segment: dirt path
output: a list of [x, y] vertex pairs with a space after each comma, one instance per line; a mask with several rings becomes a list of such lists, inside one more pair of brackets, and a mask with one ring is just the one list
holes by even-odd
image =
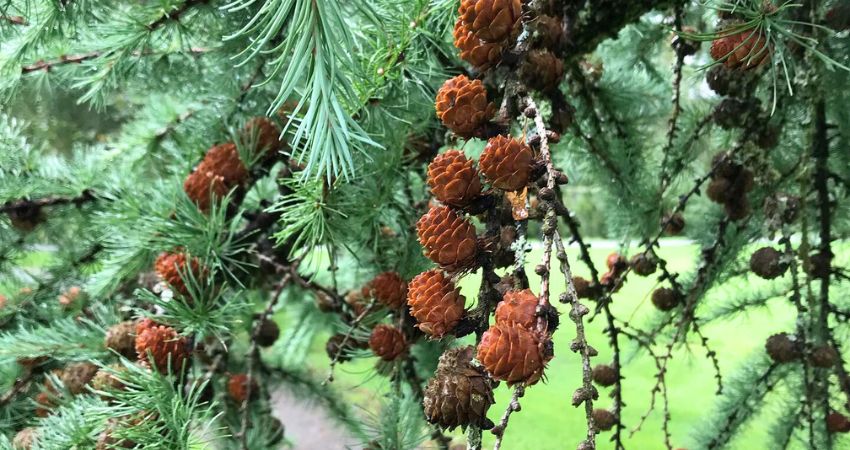
[[342, 427], [338, 426], [322, 407], [297, 398], [284, 388], [278, 390], [272, 394], [272, 402], [274, 406], [275, 414], [285, 426], [285, 433], [286, 439], [293, 443], [295, 450], [344, 450], [349, 448], [359, 449], [358, 440], [346, 432]]

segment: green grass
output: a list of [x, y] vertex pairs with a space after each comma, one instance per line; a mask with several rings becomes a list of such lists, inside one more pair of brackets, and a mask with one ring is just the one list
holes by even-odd
[[[571, 407], [571, 394], [581, 383], [581, 362], [579, 356], [569, 351], [569, 343], [575, 336], [575, 328], [565, 315], [569, 308], [556, 304], [563, 317], [561, 326], [554, 334], [555, 354], [546, 371], [547, 380], [529, 388], [521, 401], [522, 410], [512, 415], [503, 443], [504, 449], [531, 449], [540, 450], [574, 448], [582, 440], [586, 427], [583, 409]], [[689, 431], [701, 425], [712, 409], [716, 388], [713, 368], [703, 348], [695, 344], [675, 351], [667, 375], [670, 404], [672, 442], [674, 447], [687, 447]], [[718, 351], [722, 373], [727, 374], [752, 352], [762, 350], [766, 336], [785, 329], [793, 322], [793, 310], [784, 303], [773, 301], [768, 308], [703, 328], [712, 348]], [[624, 403], [624, 422], [629, 429], [634, 428], [649, 408], [651, 390], [655, 384], [655, 364], [645, 352], [635, 353], [633, 345], [625, 344], [623, 349]], [[334, 384], [361, 407], [372, 412], [380, 404], [375, 392], [385, 392], [387, 382], [384, 377], [373, 376], [372, 360], [339, 365]], [[642, 278], [631, 275], [628, 283], [614, 296], [613, 311], [618, 318], [637, 324], [645, 323], [656, 312], [649, 301], [649, 295], [657, 284], [655, 277]], [[626, 431], [624, 442], [627, 448], [643, 450], [664, 448], [661, 422], [660, 397], [657, 409], [650, 415], [640, 431], [631, 436]], [[664, 246], [660, 251], [672, 271], [681, 272], [691, 269], [698, 250], [697, 246]], [[612, 354], [603, 331], [604, 319], [599, 315], [588, 327], [588, 340], [599, 352], [593, 363], [609, 362]], [[502, 383], [496, 392], [496, 402], [487, 416], [497, 422], [511, 397], [511, 390]], [[733, 448], [757, 450], [768, 430], [753, 428]], [[462, 290], [470, 301], [475, 298], [480, 277], [471, 274], [462, 281]], [[574, 274], [587, 276], [587, 270], [577, 259], [577, 249], [570, 249], [569, 254]], [[328, 359], [318, 347], [309, 362], [321, 372]], [[564, 288], [564, 278], [558, 274], [552, 278], [553, 301]], [[612, 250], [592, 249], [592, 255], [599, 268], [604, 267], [604, 259]], [[600, 388], [600, 399], [595, 403], [599, 407], [610, 407], [609, 389]], [[598, 449], [611, 449], [610, 432], [598, 436]], [[539, 262], [543, 252], [536, 250], [528, 256], [529, 269]], [[485, 432], [484, 448], [493, 448], [493, 435]], [[538, 291], [539, 279], [530, 272], [532, 290]]]

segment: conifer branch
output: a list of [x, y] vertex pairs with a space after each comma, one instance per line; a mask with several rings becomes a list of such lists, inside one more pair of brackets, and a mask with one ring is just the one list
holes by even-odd
[[30, 199], [11, 200], [6, 202], [0, 206], [0, 213], [5, 213], [36, 210], [41, 208], [61, 205], [72, 204], [77, 207], [83, 204], [95, 201], [97, 198], [92, 190], [86, 188], [79, 196], [73, 197], [64, 197], [58, 196], [46, 197], [28, 200]]
[[496, 437], [494, 445], [494, 450], [500, 450], [501, 448], [504, 432], [507, 427], [510, 417], [513, 412], [517, 412], [521, 410], [521, 406], [519, 400], [524, 394], [525, 389], [524, 384], [520, 383], [514, 387], [513, 393], [508, 405], [499, 422], [491, 431]]
[[[678, 129], [678, 121], [681, 110], [681, 85], [685, 52], [682, 48], [684, 44], [683, 40], [679, 38], [678, 45], [674, 45], [674, 50], [676, 54], [676, 58], [673, 69], [672, 98], [673, 111], [668, 121], [668, 125], [666, 137], [666, 143], [662, 150], [661, 181], [661, 191], [665, 191], [670, 179], [668, 168], [668, 163]], [[674, 32], [678, 33], [682, 31], [682, 17], [683, 13], [682, 6], [678, 4], [674, 6]]]

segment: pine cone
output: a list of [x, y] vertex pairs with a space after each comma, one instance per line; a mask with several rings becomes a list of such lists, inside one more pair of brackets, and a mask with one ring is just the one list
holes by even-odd
[[135, 443], [127, 439], [118, 440], [115, 436], [115, 430], [120, 426], [121, 426], [119, 421], [115, 419], [110, 419], [105, 430], [99, 435], [95, 450], [109, 450], [119, 448], [131, 449], [136, 447]]
[[717, 178], [710, 181], [706, 191], [706, 196], [713, 202], [721, 204], [727, 203], [730, 199], [730, 188], [731, 184], [729, 180], [725, 178]]
[[628, 261], [624, 256], [617, 252], [615, 252], [608, 255], [606, 259], [606, 264], [607, 268], [617, 274], [624, 272], [628, 267]]
[[248, 170], [240, 159], [235, 143], [225, 143], [210, 148], [204, 158], [194, 171], [188, 175], [184, 183], [184, 190], [188, 196], [198, 207], [202, 211], [208, 211], [213, 201], [222, 198], [232, 189], [240, 185], [248, 176]]
[[20, 208], [14, 208], [8, 211], [7, 215], [13, 227], [22, 232], [29, 232], [35, 229], [40, 224], [46, 220], [41, 207], [37, 205], [27, 205], [26, 207]]
[[662, 311], [669, 311], [679, 305], [681, 299], [679, 293], [670, 288], [663, 287], [655, 290], [652, 294], [651, 300], [655, 307]]
[[548, 50], [535, 49], [528, 52], [526, 59], [520, 68], [520, 75], [529, 87], [542, 91], [547, 91], [557, 88], [561, 81], [564, 75], [564, 70], [563, 61]]
[[[687, 38], [677, 33], [673, 37], [671, 44], [674, 50], [683, 57], [695, 54], [699, 50], [701, 42]], [[682, 27], [682, 32], [692, 34], [696, 33], [697, 31], [694, 27], [688, 26]]]
[[758, 102], [752, 99], [743, 99], [731, 97], [726, 97], [714, 108], [713, 117], [715, 121], [721, 128], [726, 129], [746, 128], [754, 123], [758, 118], [759, 110], [759, 106]]
[[677, 236], [681, 234], [685, 226], [685, 220], [681, 212], [676, 212], [674, 215], [666, 214], [662, 220], [662, 224], [667, 224], [664, 227], [664, 231], [666, 235], [673, 236]]
[[186, 338], [178, 334], [173, 328], [162, 325], [145, 326], [140, 332], [138, 325], [135, 346], [139, 360], [151, 365], [158, 371], [162, 373], [167, 371], [170, 363], [171, 370], [177, 374], [186, 365], [189, 353], [187, 348], [188, 344]]
[[850, 29], [850, 4], [843, 2], [838, 2], [828, 10], [825, 15], [825, 21], [826, 25], [835, 31], [839, 32]]
[[273, 158], [284, 147], [284, 143], [279, 139], [281, 133], [277, 126], [269, 119], [265, 117], [254, 117], [247, 122], [242, 130], [246, 141], [256, 144], [256, 150], [261, 151], [266, 155], [266, 158]]
[[542, 351], [542, 345], [533, 332], [515, 323], [502, 324], [496, 323], [485, 332], [478, 347], [477, 358], [482, 363], [494, 379], [505, 381], [510, 385], [520, 382], [525, 382], [527, 386], [536, 383], [542, 376], [547, 360]]
[[829, 275], [831, 271], [831, 265], [832, 255], [823, 252], [810, 255], [808, 262], [804, 266], [805, 271], [814, 278], [822, 279]]
[[634, 273], [640, 276], [648, 276], [655, 272], [657, 268], [657, 261], [653, 255], [643, 252], [634, 255], [629, 263]]
[[267, 318], [262, 320], [257, 338], [257, 344], [262, 347], [270, 347], [276, 342], [280, 335], [280, 329], [276, 322], [269, 318]]
[[42, 418], [46, 417], [51, 413], [53, 408], [56, 406], [53, 400], [53, 396], [51, 394], [53, 391], [52, 385], [47, 389], [51, 392], [43, 391], [36, 395], [35, 402], [38, 406], [36, 408], [35, 412], [36, 416]]
[[826, 417], [826, 425], [828, 432], [833, 433], [845, 433], [850, 432], [850, 420], [844, 415], [835, 411], [831, 411]]
[[407, 299], [407, 303], [410, 308], [410, 313], [418, 322], [416, 327], [425, 333], [436, 338], [441, 338], [447, 333], [453, 330], [464, 314], [465, 297], [460, 294], [460, 289], [440, 270], [432, 269], [418, 275], [410, 282]]
[[63, 384], [70, 393], [76, 395], [81, 393], [85, 390], [85, 386], [92, 380], [99, 369], [97, 365], [87, 362], [68, 364], [63, 370], [60, 378]]
[[[249, 378], [246, 374], [241, 373], [232, 375], [228, 378], [227, 388], [229, 396], [235, 403], [240, 405], [248, 398]], [[259, 386], [255, 380], [251, 377], [250, 381], [251, 399], [257, 398], [259, 391]]]
[[593, 410], [592, 415], [594, 423], [597, 429], [601, 431], [608, 431], [612, 429], [617, 422], [616, 416], [610, 411], [606, 409], [597, 408]]
[[391, 325], [379, 324], [372, 331], [369, 341], [369, 346], [375, 355], [386, 361], [393, 361], [407, 350], [407, 343], [405, 338], [401, 331]]
[[590, 281], [582, 277], [574, 276], [572, 280], [576, 293], [577, 297], [581, 299], [591, 299], [594, 293]]
[[17, 432], [12, 441], [12, 448], [15, 450], [31, 450], [37, 441], [38, 433], [38, 427], [27, 427]]
[[752, 254], [749, 262], [751, 271], [761, 278], [772, 279], [779, 277], [788, 269], [788, 264], [782, 261], [782, 253], [771, 247], [764, 247], [759, 249]]
[[774, 334], [768, 338], [765, 345], [766, 351], [773, 361], [779, 363], [785, 363], [790, 362], [796, 359], [800, 356], [800, 349], [795, 337], [783, 332], [783, 333]]
[[502, 300], [497, 306], [495, 313], [495, 320], [497, 324], [510, 325], [508, 324], [515, 323], [530, 330], [535, 327], [537, 320], [537, 315], [538, 297], [529, 289], [523, 290], [512, 290], [505, 293]]
[[836, 349], [828, 345], [823, 345], [814, 348], [809, 358], [809, 360], [814, 367], [825, 368], [833, 367], [840, 358]]
[[507, 191], [520, 191], [528, 184], [530, 175], [533, 156], [531, 148], [522, 141], [499, 135], [489, 139], [479, 161], [479, 165], [486, 179], [495, 187]]
[[593, 382], [601, 386], [607, 387], [615, 384], [619, 378], [619, 374], [617, 369], [614, 366], [606, 364], [598, 364], [592, 370], [592, 376]]
[[718, 64], [711, 67], [706, 74], [706, 81], [710, 89], [722, 96], [741, 96], [751, 89], [750, 85], [756, 77], [752, 72], [741, 72], [727, 67], [721, 64]]
[[109, 366], [109, 370], [102, 368], [98, 370], [91, 382], [92, 388], [98, 391], [106, 391], [121, 390], [126, 386], [113, 374], [124, 372], [128, 370], [122, 363], [116, 363]]
[[454, 46], [460, 50], [460, 58], [470, 64], [477, 70], [484, 71], [498, 64], [501, 60], [503, 49], [503, 44], [496, 42], [487, 42], [482, 40], [468, 27], [458, 20], [453, 31], [454, 41]]
[[200, 280], [202, 273], [198, 258], [191, 257], [190, 269], [187, 266], [187, 254], [179, 250], [175, 252], [165, 252], [160, 254], [155, 263], [155, 270], [160, 277], [164, 281], [175, 291], [184, 295], [188, 295], [188, 289], [181, 275], [187, 275], [190, 270], [196, 280]]
[[424, 254], [430, 259], [448, 271], [455, 271], [471, 268], [475, 260], [477, 249], [477, 244], [475, 228], [468, 220], [459, 216], [449, 208], [437, 206], [430, 209], [417, 223], [417, 229], [419, 241], [424, 247]]
[[458, 21], [466, 25], [478, 38], [488, 42], [499, 42], [511, 39], [513, 33], [517, 29], [522, 12], [522, 4], [520, 0], [462, 0], [458, 11], [459, 15]]
[[[362, 348], [364, 344], [368, 347], [368, 343], [360, 343], [351, 336], [346, 340], [344, 334], [335, 334], [329, 338], [326, 344], [325, 349], [329, 359], [333, 360], [336, 358], [337, 362], [341, 363], [351, 360], [351, 352], [358, 348]], [[344, 340], [345, 342], [345, 347], [341, 347]]]
[[494, 402], [492, 389], [484, 371], [471, 363], [475, 349], [471, 346], [448, 349], [441, 357], [434, 377], [429, 380], [424, 392], [423, 404], [426, 418], [429, 422], [451, 431], [459, 426], [464, 430], [468, 426], [476, 426], [485, 429], [492, 428], [492, 423], [486, 417], [487, 410]]
[[383, 272], [374, 277], [363, 289], [362, 293], [364, 297], [373, 298], [385, 306], [392, 309], [398, 309], [403, 305], [407, 296], [407, 284], [397, 272]]
[[564, 38], [564, 26], [562, 20], [557, 17], [546, 15], [539, 15], [532, 25], [543, 48], [556, 48], [560, 46]]
[[471, 138], [481, 135], [482, 129], [493, 115], [495, 108], [493, 104], [488, 102], [486, 90], [480, 80], [471, 80], [464, 75], [459, 75], [446, 81], [439, 90], [436, 99], [436, 114], [445, 126], [459, 136], [465, 138]]
[[721, 31], [720, 34], [725, 36], [719, 38], [712, 42], [710, 54], [715, 61], [722, 61], [725, 66], [729, 68], [745, 70], [755, 68], [769, 61], [771, 57], [772, 49], [767, 46], [767, 40], [759, 29], [750, 29], [731, 34], [726, 31]]
[[473, 161], [467, 158], [461, 150], [450, 150], [438, 156], [428, 165], [428, 184], [434, 197], [441, 202], [454, 207], [463, 207], [467, 205], [481, 194], [482, 187], [478, 172]]
[[136, 357], [135, 346], [135, 335], [136, 321], [130, 320], [119, 323], [109, 328], [105, 336], [104, 343], [106, 348], [110, 349], [127, 358], [132, 359]]

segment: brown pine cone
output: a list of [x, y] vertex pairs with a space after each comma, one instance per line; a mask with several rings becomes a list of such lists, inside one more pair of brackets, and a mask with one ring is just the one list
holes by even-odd
[[261, 151], [269, 158], [273, 157], [285, 146], [284, 142], [279, 139], [281, 133], [277, 126], [267, 117], [254, 117], [247, 122], [243, 129], [243, 134], [244, 138], [247, 142], [256, 143], [256, 151]]
[[12, 441], [12, 448], [15, 450], [31, 450], [38, 439], [38, 427], [27, 427], [17, 432]]
[[184, 295], [188, 294], [188, 289], [181, 275], [187, 275], [190, 270], [196, 281], [199, 281], [202, 275], [202, 271], [200, 267], [199, 259], [192, 257], [191, 260], [190, 268], [187, 268], [187, 253], [178, 250], [174, 252], [164, 252], [160, 254], [155, 263], [155, 270], [162, 280], [166, 282], [172, 289], [179, 293]]
[[[344, 334], [335, 334], [328, 339], [325, 347], [326, 353], [330, 360], [336, 360], [341, 363], [351, 360], [351, 352], [358, 348], [362, 348], [364, 344], [368, 348], [368, 343], [362, 343], [355, 340], [353, 336], [351, 336], [346, 340]], [[345, 341], [345, 346], [342, 348], [343, 341]]]
[[450, 206], [463, 207], [467, 205], [481, 194], [482, 187], [478, 172], [473, 161], [467, 158], [461, 150], [450, 150], [445, 153], [439, 155], [428, 165], [428, 184], [432, 193], [437, 200]]
[[607, 387], [615, 384], [619, 378], [619, 374], [617, 369], [614, 366], [606, 364], [597, 364], [592, 370], [592, 376], [593, 382], [601, 386]]
[[459, 426], [465, 430], [467, 426], [475, 426], [488, 429], [493, 426], [486, 416], [487, 411], [494, 402], [492, 389], [484, 371], [471, 363], [474, 352], [472, 345], [447, 350], [441, 357], [434, 377], [429, 380], [424, 392], [423, 405], [426, 418], [429, 422], [451, 431]]
[[711, 67], [706, 74], [706, 81], [709, 87], [720, 96], [738, 96], [744, 94], [750, 87], [750, 85], [755, 78], [752, 72], [741, 72], [727, 67], [721, 64], [718, 64]]
[[608, 431], [613, 428], [617, 421], [616, 416], [610, 410], [598, 408], [593, 410], [592, 415], [594, 423], [597, 429], [601, 431]]
[[479, 161], [479, 165], [484, 176], [494, 187], [507, 191], [520, 191], [528, 184], [530, 175], [533, 156], [531, 148], [523, 142], [506, 136], [499, 135], [489, 139]]
[[162, 325], [154, 325], [143, 328], [141, 332], [138, 325], [135, 346], [137, 354], [140, 360], [162, 373], [167, 371], [170, 363], [171, 371], [177, 373], [186, 365], [189, 355], [187, 339], [179, 335], [175, 329]]
[[477, 70], [484, 71], [498, 64], [501, 60], [504, 47], [502, 43], [496, 42], [487, 42], [482, 40], [467, 26], [458, 20], [453, 31], [454, 44], [460, 51], [459, 57], [470, 64]]
[[[109, 450], [119, 448], [131, 449], [136, 447], [135, 443], [127, 439], [118, 440], [115, 436], [115, 430], [120, 426], [121, 426], [119, 421], [115, 419], [110, 419], [105, 430], [99, 435], [95, 450]], [[126, 425], [130, 426], [133, 424], [128, 424]]]
[[800, 347], [796, 341], [796, 337], [784, 332], [770, 336], [767, 340], [765, 346], [767, 353], [774, 362], [781, 363], [785, 363], [790, 362], [796, 359], [800, 356]]
[[828, 368], [833, 367], [840, 358], [838, 352], [831, 346], [827, 345], [823, 345], [814, 348], [809, 358], [809, 360], [813, 366], [821, 368]]
[[458, 21], [467, 26], [478, 38], [488, 42], [499, 42], [511, 39], [518, 26], [522, 11], [522, 2], [518, 0], [462, 0], [458, 11], [459, 15]]
[[502, 300], [497, 306], [495, 313], [495, 320], [497, 324], [502, 324], [507, 325], [511, 323], [516, 323], [530, 330], [535, 327], [537, 320], [537, 315], [538, 297], [529, 289], [523, 290], [512, 290], [505, 293]]
[[92, 388], [99, 391], [105, 391], [120, 390], [124, 388], [124, 384], [113, 374], [124, 372], [128, 370], [122, 363], [116, 363], [109, 366], [109, 370], [102, 368], [98, 370], [91, 382]]
[[572, 280], [576, 293], [577, 297], [581, 299], [588, 299], [592, 298], [594, 294], [593, 289], [590, 281], [582, 277], [574, 276]]
[[487, 91], [480, 80], [471, 80], [464, 75], [459, 75], [446, 81], [439, 90], [436, 99], [436, 114], [445, 126], [459, 136], [465, 138], [471, 138], [481, 135], [483, 128], [493, 115], [496, 107], [487, 101]]
[[47, 391], [43, 391], [36, 395], [35, 402], [37, 405], [35, 412], [36, 416], [43, 418], [48, 416], [56, 405], [55, 406], [53, 395], [54, 389], [51, 384]]
[[810, 256], [807, 262], [804, 266], [805, 271], [812, 277], [821, 279], [829, 275], [831, 271], [831, 265], [832, 255], [822, 252], [810, 255]]
[[417, 321], [416, 327], [425, 333], [436, 338], [441, 338], [447, 333], [452, 331], [460, 320], [464, 313], [465, 297], [460, 294], [460, 289], [455, 286], [454, 282], [441, 271], [436, 269], [431, 269], [416, 276], [409, 284], [407, 303], [410, 308], [410, 313]]
[[657, 268], [657, 261], [653, 255], [642, 252], [634, 255], [629, 263], [634, 273], [640, 276], [648, 276], [655, 272]]
[[542, 376], [547, 360], [543, 353], [541, 343], [534, 333], [515, 323], [502, 324], [496, 323], [485, 332], [478, 347], [477, 358], [485, 367], [494, 379], [505, 381], [510, 385], [521, 382], [531, 385], [537, 382]]
[[526, 59], [520, 68], [520, 75], [529, 87], [536, 90], [545, 91], [557, 88], [564, 76], [564, 68], [562, 60], [548, 50], [535, 49], [528, 52]]
[[457, 271], [471, 268], [474, 264], [477, 250], [477, 242], [475, 228], [468, 220], [459, 216], [450, 208], [439, 206], [430, 209], [417, 223], [417, 229], [419, 241], [424, 247], [424, 255], [448, 271]]
[[666, 214], [662, 220], [662, 225], [666, 224], [664, 227], [664, 232], [669, 236], [677, 236], [681, 234], [685, 226], [685, 221], [684, 217], [679, 211], [674, 214]]
[[76, 395], [81, 393], [85, 390], [85, 386], [92, 380], [99, 369], [97, 365], [87, 362], [68, 364], [62, 371], [60, 379], [67, 390], [72, 394]]
[[228, 193], [230, 189], [225, 182], [223, 177], [211, 171], [201, 171], [197, 169], [189, 174], [184, 182], [184, 190], [189, 198], [198, 206], [199, 210], [206, 212], [209, 211], [211, 206], [216, 199], [221, 199]]
[[850, 4], [843, 2], [838, 2], [828, 10], [825, 15], [825, 22], [828, 27], [838, 32], [850, 29]]
[[248, 171], [240, 158], [235, 143], [229, 142], [224, 144], [211, 147], [199, 165], [187, 177], [184, 183], [184, 190], [187, 194], [198, 206], [201, 211], [208, 211], [213, 199], [210, 197], [221, 198], [230, 190], [242, 184], [248, 176]]
[[7, 215], [12, 226], [18, 230], [24, 232], [29, 232], [35, 229], [40, 224], [46, 220], [41, 206], [35, 205], [28, 205], [22, 208], [14, 208], [8, 211]]
[[782, 261], [782, 253], [771, 247], [764, 247], [755, 251], [751, 256], [749, 264], [750, 270], [758, 276], [765, 279], [773, 279], [782, 275], [788, 269], [788, 264]]
[[716, 61], [722, 61], [727, 68], [747, 70], [758, 67], [771, 59], [772, 47], [767, 45], [767, 40], [761, 31], [756, 29], [742, 31], [732, 34], [726, 31], [719, 32], [723, 36], [713, 41], [710, 50], [711, 57]]
[[369, 341], [369, 346], [375, 355], [386, 361], [392, 361], [407, 351], [407, 343], [405, 338], [400, 330], [392, 326], [383, 324], [379, 324], [372, 331]]
[[706, 196], [712, 201], [716, 203], [723, 204], [729, 201], [731, 182], [725, 178], [715, 178], [710, 181], [708, 186], [706, 189]]
[[105, 336], [104, 343], [106, 348], [110, 349], [127, 358], [132, 359], [136, 357], [135, 346], [135, 335], [136, 321], [131, 320], [119, 323], [109, 328]]
[[681, 300], [680, 294], [673, 289], [664, 287], [655, 290], [652, 294], [651, 300], [655, 307], [662, 311], [668, 311], [678, 306]]
[[826, 417], [826, 425], [828, 432], [833, 433], [845, 433], [850, 432], [850, 420], [844, 415], [835, 411], [831, 411]]
[[564, 38], [564, 26], [562, 20], [557, 17], [546, 15], [540, 15], [532, 24], [537, 36], [540, 41], [541, 47], [546, 48], [556, 48], [560, 46]]
[[403, 305], [407, 296], [407, 284], [397, 272], [383, 272], [374, 277], [362, 290], [363, 298], [373, 298], [386, 307], [393, 309], [398, 309]]
[[277, 323], [273, 319], [267, 318], [261, 321], [259, 332], [257, 336], [257, 344], [262, 347], [270, 347], [276, 342], [280, 335], [280, 329]]
[[607, 256], [606, 261], [606, 265], [608, 269], [616, 273], [621, 273], [625, 271], [628, 267], [628, 261], [624, 256], [617, 252], [613, 252]]
[[250, 380], [251, 399], [257, 398], [259, 391], [259, 385], [253, 378], [249, 379], [248, 375], [243, 373], [231, 375], [228, 380], [227, 387], [229, 397], [237, 404], [241, 404], [248, 398], [249, 380]]

